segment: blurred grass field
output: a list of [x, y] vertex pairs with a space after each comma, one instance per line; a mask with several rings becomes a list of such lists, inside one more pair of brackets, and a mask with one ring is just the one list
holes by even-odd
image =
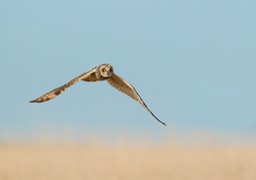
[[172, 179], [179, 180], [256, 180], [256, 149], [254, 146], [232, 145], [218, 146], [220, 145], [213, 145], [206, 147], [197, 145], [193, 146], [182, 145], [178, 143], [172, 144], [163, 144], [159, 145], [153, 144], [141, 145], [134, 143], [125, 143], [113, 145], [104, 143], [90, 144], [68, 143], [59, 144], [49, 143], [6, 143], [0, 145], [0, 180], [96, 180], [132, 180], [136, 179], [141, 180], [168, 180]]

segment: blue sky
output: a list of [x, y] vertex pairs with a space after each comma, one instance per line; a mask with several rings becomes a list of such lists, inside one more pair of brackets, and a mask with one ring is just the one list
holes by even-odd
[[[125, 136], [132, 133], [137, 139], [144, 134], [150, 134], [157, 138], [166, 137], [174, 132], [208, 132], [241, 135], [255, 135], [256, 125], [256, 80], [256, 22], [256, 2], [251, 0], [202, 1], [176, 0], [171, 1], [163, 0], [154, 1], [138, 0], [130, 0], [88, 1], [84, 0], [66, 1], [31, 1], [27, 0], [21, 1], [14, 0], [0, 2], [0, 20], [1, 24], [0, 33], [1, 38], [0, 45], [1, 50], [0, 59], [1, 100], [0, 139], [13, 139], [38, 137], [42, 135], [60, 135], [69, 134], [75, 138], [92, 134], [102, 134], [110, 137]], [[39, 96], [48, 91], [65, 83], [74, 77], [102, 63], [109, 63], [113, 65], [116, 73], [133, 84], [149, 107], [161, 120], [166, 122], [168, 126], [164, 127], [157, 123], [151, 115], [137, 103], [109, 86], [106, 82], [96, 83], [88, 83], [80, 82], [55, 99], [44, 104], [29, 104], [28, 101]]]

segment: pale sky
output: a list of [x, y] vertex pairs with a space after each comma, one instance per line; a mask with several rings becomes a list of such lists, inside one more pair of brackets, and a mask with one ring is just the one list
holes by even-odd
[[[62, 134], [69, 133], [76, 137], [100, 133], [113, 137], [122, 133], [135, 135], [139, 138], [143, 134], [154, 134], [155, 138], [164, 137], [175, 132], [191, 132], [196, 131], [235, 134], [239, 136], [255, 134], [256, 128], [256, 22], [256, 1], [250, 0], [217, 0], [213, 1], [167, 0], [148, 1], [144, 0], [100, 0], [49, 1], [12, 0], [0, 2], [0, 20], [1, 24], [0, 33], [0, 75], [1, 85], [0, 94], [1, 98], [0, 107], [0, 140], [37, 137], [43, 134]], [[37, 97], [54, 88], [58, 87], [74, 77], [103, 63], [113, 64], [115, 72], [129, 82], [133, 84], [151, 110], [163, 121], [167, 123], [167, 128], [161, 125], [138, 103], [109, 86], [106, 82], [92, 83], [80, 82], [55, 99], [44, 104], [29, 104], [28, 101]]]

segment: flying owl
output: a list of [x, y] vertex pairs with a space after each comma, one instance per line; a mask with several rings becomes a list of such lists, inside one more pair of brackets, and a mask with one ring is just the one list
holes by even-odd
[[107, 80], [108, 83], [115, 88], [129, 96], [141, 104], [157, 121], [166, 126], [166, 124], [157, 118], [151, 111], [147, 106], [133, 86], [129, 83], [114, 73], [114, 71], [113, 67], [109, 64], [103, 64], [101, 65], [96, 67], [89, 71], [82, 74], [77, 77], [76, 77], [65, 84], [57, 88], [56, 88], [49, 92], [35, 99], [30, 101], [30, 103], [39, 103], [47, 101], [52, 99], [64, 92], [65, 90], [79, 81], [94, 82]]

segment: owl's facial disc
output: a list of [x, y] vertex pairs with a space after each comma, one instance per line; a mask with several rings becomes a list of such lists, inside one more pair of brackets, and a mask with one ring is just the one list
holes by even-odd
[[111, 77], [113, 73], [113, 69], [112, 66], [108, 65], [107, 66], [103, 66], [101, 69], [101, 73], [103, 77]]

